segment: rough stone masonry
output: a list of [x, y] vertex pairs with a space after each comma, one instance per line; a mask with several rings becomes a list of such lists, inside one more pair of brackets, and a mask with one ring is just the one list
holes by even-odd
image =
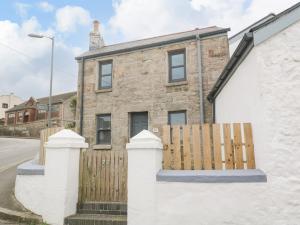
[[[83, 101], [83, 120], [82, 135], [87, 138], [91, 149], [96, 143], [96, 115], [101, 114], [111, 114], [111, 146], [103, 146], [103, 149], [121, 150], [125, 150], [125, 144], [129, 141], [130, 125], [130, 112], [148, 112], [148, 130], [155, 131], [158, 136], [161, 136], [162, 126], [168, 124], [168, 111], [186, 110], [187, 124], [200, 123], [201, 104], [200, 91], [202, 91], [204, 106], [204, 122], [212, 122], [212, 105], [205, 99], [214, 83], [217, 79], [229, 58], [227, 29], [212, 34], [216, 27], [199, 29], [199, 32], [205, 33], [207, 29], [207, 35], [200, 38], [201, 68], [198, 67], [197, 48], [197, 39], [183, 40], [174, 41], [177, 36], [185, 33], [170, 34], [170, 43], [162, 42], [156, 46], [146, 47], [140, 47], [135, 50], [130, 49], [121, 51], [117, 50], [127, 45], [136, 43], [132, 42], [102, 47], [97, 50], [90, 51], [81, 56], [77, 57], [79, 67], [78, 84], [77, 125], [80, 125], [82, 79], [82, 75], [84, 76]], [[185, 49], [186, 59], [186, 81], [170, 83], [168, 81], [169, 71], [168, 52], [179, 49]], [[112, 89], [98, 90], [99, 62], [107, 60], [112, 60]], [[199, 74], [198, 69], [202, 70], [201, 71], [203, 85], [199, 92]], [[154, 41], [162, 37], [147, 39]], [[188, 31], [193, 34], [198, 31]], [[84, 67], [82, 71], [82, 64], [84, 60]], [[144, 40], [139, 40], [138, 44]]]

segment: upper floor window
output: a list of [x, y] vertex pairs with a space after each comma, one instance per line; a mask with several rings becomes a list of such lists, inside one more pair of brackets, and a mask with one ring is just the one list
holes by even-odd
[[169, 82], [185, 81], [186, 79], [186, 62], [185, 49], [181, 49], [183, 50], [178, 50], [169, 52]]
[[100, 62], [99, 67], [99, 79], [98, 88], [100, 89], [104, 89], [111, 88], [112, 86], [112, 61], [110, 60], [111, 61]]
[[168, 113], [168, 123], [171, 125], [182, 125], [186, 124], [186, 111], [182, 110], [184, 111], [172, 111]]
[[111, 115], [109, 114], [99, 114], [101, 115], [97, 115], [97, 132], [96, 143], [99, 144], [111, 144]]
[[8, 104], [6, 103], [2, 103], [2, 108], [8, 108]]

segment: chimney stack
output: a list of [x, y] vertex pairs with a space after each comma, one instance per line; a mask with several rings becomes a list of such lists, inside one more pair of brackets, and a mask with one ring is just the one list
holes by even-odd
[[90, 37], [89, 50], [96, 50], [101, 48], [104, 47], [104, 42], [103, 38], [100, 33], [100, 25], [99, 21], [95, 20], [93, 23], [93, 31], [90, 32]]

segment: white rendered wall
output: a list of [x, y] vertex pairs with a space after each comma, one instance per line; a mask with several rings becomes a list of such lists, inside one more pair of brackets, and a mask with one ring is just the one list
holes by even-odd
[[20, 202], [24, 205], [23, 206], [36, 214], [41, 215], [44, 211], [44, 204], [45, 198], [44, 187], [45, 179], [44, 175], [17, 175], [16, 177], [15, 190], [15, 195], [19, 202]]
[[[216, 122], [252, 122], [253, 126], [255, 151], [257, 168], [264, 170], [268, 177], [268, 183], [256, 186], [246, 185], [244, 191], [248, 193], [239, 197], [246, 199], [250, 193], [253, 197], [251, 201], [251, 208], [243, 207], [242, 203], [232, 209], [237, 210], [246, 210], [239, 217], [249, 217], [243, 224], [299, 224], [300, 218], [300, 178], [299, 174], [300, 166], [300, 118], [300, 21], [255, 47], [237, 70], [216, 99]], [[254, 214], [247, 213], [250, 210], [255, 210]], [[240, 190], [233, 191], [238, 195]], [[233, 217], [227, 219], [234, 221]], [[223, 201], [219, 199], [218, 204]]]

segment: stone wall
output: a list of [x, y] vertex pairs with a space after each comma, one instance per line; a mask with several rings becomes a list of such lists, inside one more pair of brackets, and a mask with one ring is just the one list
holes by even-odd
[[[129, 124], [130, 112], [139, 112], [148, 111], [149, 130], [153, 131], [157, 130], [156, 135], [160, 136], [162, 131], [162, 126], [168, 123], [168, 111], [186, 110], [187, 114], [187, 124], [200, 123], [200, 110], [199, 81], [197, 63], [197, 47], [196, 40], [167, 45], [161, 47], [141, 50], [127, 53], [86, 60], [84, 68], [84, 111], [83, 134], [92, 147], [95, 143], [96, 135], [96, 114], [111, 113], [112, 120], [111, 124], [112, 128], [112, 150], [123, 150], [129, 138]], [[206, 99], [206, 95], [217, 78], [228, 59], [228, 48], [227, 35], [223, 34], [201, 40], [202, 66], [204, 89], [203, 97]], [[168, 83], [168, 51], [173, 50], [182, 49], [186, 48], [186, 64], [187, 82]], [[96, 85], [98, 82], [98, 62], [104, 60], [113, 60], [113, 75], [112, 90], [98, 91]], [[210, 121], [211, 115], [211, 107], [206, 101], [205, 108], [205, 115], [206, 121]], [[80, 82], [81, 80], [81, 60], [79, 63], [78, 89], [79, 97], [81, 90]], [[79, 121], [80, 96], [77, 105], [77, 121]]]

